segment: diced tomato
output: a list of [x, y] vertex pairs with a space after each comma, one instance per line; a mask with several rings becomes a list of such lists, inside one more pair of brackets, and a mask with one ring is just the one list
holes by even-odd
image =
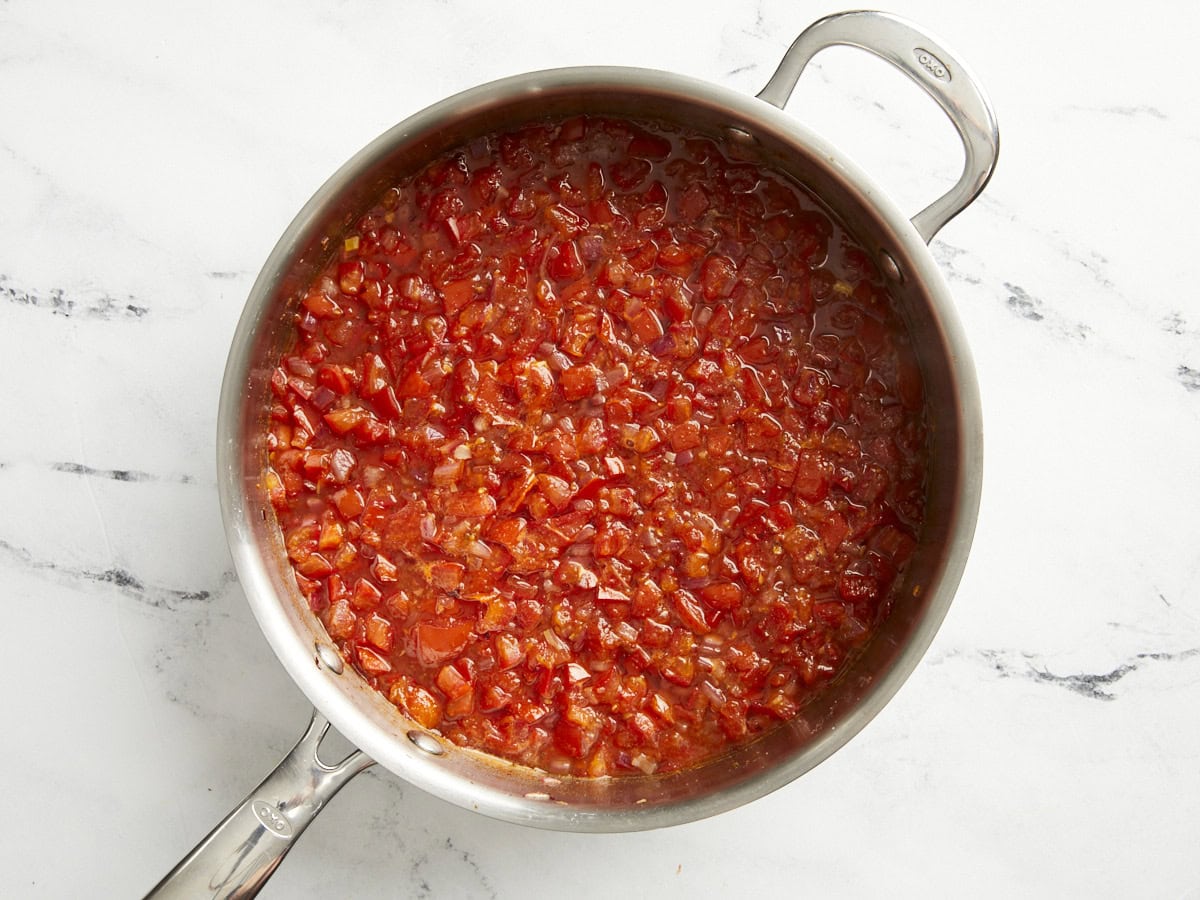
[[461, 492], [452, 494], [447, 497], [445, 503], [445, 510], [448, 515], [466, 517], [483, 517], [496, 513], [497, 507], [496, 499], [482, 489], [474, 492]]
[[672, 427], [668, 432], [671, 448], [677, 453], [700, 446], [702, 439], [700, 424], [695, 421], [687, 421]]
[[565, 370], [559, 378], [559, 387], [565, 399], [572, 401], [581, 400], [592, 396], [605, 388], [604, 376], [596, 366], [590, 364], [586, 364]]
[[331, 637], [337, 640], [345, 640], [352, 636], [357, 620], [355, 613], [351, 609], [348, 602], [343, 599], [334, 603], [330, 608], [326, 622], [327, 629]]
[[367, 640], [376, 648], [385, 653], [391, 652], [393, 645], [393, 630], [391, 620], [379, 614], [373, 614], [366, 620], [365, 635]]
[[436, 728], [441, 722], [441, 707], [429, 691], [405, 678], [394, 683], [389, 690], [388, 696], [390, 701], [403, 709], [419, 724], [428, 729]]
[[437, 562], [430, 565], [429, 580], [433, 587], [448, 591], [459, 589], [462, 585], [465, 568], [463, 564], [455, 562]]
[[343, 367], [325, 364], [318, 368], [317, 377], [320, 384], [339, 395], [348, 394], [351, 388], [351, 382]]
[[424, 622], [417, 624], [413, 631], [413, 640], [416, 657], [424, 667], [437, 665], [458, 655], [466, 646], [472, 634], [472, 623], [466, 620], [443, 624]]
[[436, 678], [436, 683], [449, 700], [455, 700], [471, 692], [472, 686], [459, 669], [452, 665], [446, 665], [440, 669]]
[[306, 577], [316, 579], [325, 577], [333, 573], [334, 569], [331, 563], [322, 555], [318, 553], [311, 553], [294, 563], [297, 572]]
[[365, 578], [359, 578], [355, 583], [350, 600], [355, 609], [361, 610], [372, 609], [378, 606], [382, 598], [381, 590]]
[[536, 476], [539, 490], [546, 498], [554, 509], [560, 511], [565, 508], [575, 493], [568, 481], [553, 475], [544, 474]]
[[441, 287], [441, 292], [443, 297], [445, 313], [449, 316], [457, 316], [466, 305], [476, 297], [476, 288], [474, 278], [465, 278], [449, 282]]
[[585, 419], [576, 439], [577, 448], [581, 456], [602, 453], [608, 446], [607, 436], [603, 421], [599, 418], [593, 416]]
[[731, 295], [737, 278], [736, 266], [725, 256], [711, 256], [705, 261], [701, 270], [701, 286], [705, 299], [711, 301], [727, 298]]
[[684, 624], [695, 633], [700, 634], [707, 633], [711, 628], [701, 607], [694, 596], [689, 591], [679, 590], [674, 593], [672, 599], [676, 610]]
[[368, 675], [379, 675], [391, 671], [391, 664], [373, 649], [360, 645], [357, 649], [358, 666]]
[[578, 247], [574, 241], [567, 241], [551, 248], [547, 256], [547, 271], [550, 276], [560, 282], [577, 279], [584, 274], [584, 265], [579, 253]]
[[735, 582], [724, 582], [710, 585], [700, 588], [699, 592], [704, 601], [717, 609], [728, 610], [736, 609], [741, 605], [744, 594], [743, 588]]
[[323, 416], [324, 420], [337, 435], [345, 435], [357, 427], [369, 417], [369, 413], [361, 407], [349, 407], [331, 411]]

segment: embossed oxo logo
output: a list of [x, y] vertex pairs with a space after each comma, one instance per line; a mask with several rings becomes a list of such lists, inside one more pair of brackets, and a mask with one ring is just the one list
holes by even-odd
[[922, 48], [914, 48], [913, 53], [918, 62], [927, 73], [941, 81], [949, 82], [951, 78], [948, 67], [936, 56], [929, 51]]
[[256, 799], [251, 805], [252, 810], [259, 821], [272, 833], [282, 837], [290, 837], [292, 833], [291, 823], [279, 811], [266, 801]]

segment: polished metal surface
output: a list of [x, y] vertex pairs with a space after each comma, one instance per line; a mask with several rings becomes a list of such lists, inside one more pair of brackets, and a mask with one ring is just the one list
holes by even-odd
[[147, 895], [148, 900], [195, 900], [199, 898], [245, 898], [255, 896], [300, 835], [330, 799], [353, 777], [374, 762], [358, 750], [334, 766], [319, 760], [318, 749], [330, 723], [315, 711], [305, 734], [268, 777]]
[[899, 17], [875, 11], [855, 11], [828, 16], [809, 27], [791, 44], [777, 70], [757, 97], [783, 109], [805, 67], [819, 51], [838, 45], [856, 47], [890, 63], [927, 92], [947, 115], [963, 142], [965, 157], [964, 172], [951, 190], [912, 218], [913, 224], [927, 243], [949, 220], [966, 208], [985, 187], [995, 167], [999, 149], [999, 131], [993, 109], [981, 87], [964, 64], [931, 35]]
[[[884, 192], [826, 141], [779, 108], [815, 45], [827, 46], [832, 26], [824, 26], [824, 35], [809, 43], [802, 35], [764, 93], [767, 103], [705, 82], [663, 72], [624, 68], [574, 68], [531, 73], [484, 85], [447, 99], [407, 119], [370, 144], [338, 171], [305, 206], [278, 242], [250, 293], [231, 346], [218, 412], [218, 479], [225, 527], [243, 589], [262, 630], [292, 678], [344, 736], [394, 774], [450, 803], [507, 821], [555, 830], [610, 832], [656, 828], [696, 820], [744, 804], [786, 784], [827, 758], [863, 728], [896, 692], [926, 651], [954, 596], [973, 538], [982, 480], [981, 410], [973, 366], [948, 290], [925, 244], [947, 214], [909, 221]], [[427, 159], [479, 135], [519, 123], [586, 112], [658, 120], [735, 142], [740, 152], [788, 174], [820, 198], [865, 248], [904, 276], [891, 289], [914, 338], [926, 381], [933, 457], [926, 522], [900, 597], [878, 634], [846, 674], [790, 722], [748, 745], [691, 770], [664, 775], [597, 779], [560, 779], [464, 750], [414, 725], [348, 667], [340, 673], [321, 662], [322, 627], [297, 591], [262, 482], [266, 456], [262, 440], [272, 359], [286, 340], [299, 291], [336, 250], [338, 235], [388, 184], [420, 168]], [[921, 41], [943, 63], [954, 58], [937, 42]], [[861, 12], [837, 27], [876, 21]], [[243, 855], [244, 835], [228, 849]], [[955, 82], [969, 79], [964, 70], [954, 69]]]

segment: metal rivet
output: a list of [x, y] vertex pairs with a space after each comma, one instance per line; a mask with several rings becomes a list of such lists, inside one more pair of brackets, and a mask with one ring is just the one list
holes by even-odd
[[407, 733], [408, 739], [419, 749], [426, 753], [436, 756], [441, 756], [445, 752], [444, 748], [438, 740], [426, 732], [416, 730], [412, 730]]
[[755, 142], [754, 136], [748, 131], [742, 128], [734, 126], [727, 126], [726, 130], [726, 134], [728, 138], [736, 142], [750, 144]]
[[882, 250], [880, 253], [881, 268], [884, 274], [891, 280], [897, 282], [904, 282], [903, 274], [893, 256], [887, 250]]
[[336, 674], [342, 674], [344, 667], [344, 663], [342, 658], [334, 648], [328, 645], [316, 643], [315, 645], [317, 666], [323, 665]]

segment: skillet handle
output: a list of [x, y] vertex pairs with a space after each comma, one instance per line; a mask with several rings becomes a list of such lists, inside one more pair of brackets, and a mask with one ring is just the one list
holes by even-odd
[[912, 79], [935, 100], [957, 130], [965, 149], [965, 164], [963, 174], [950, 191], [920, 212], [910, 221], [927, 244], [943, 226], [973, 201], [986, 185], [995, 168], [999, 150], [998, 126], [992, 106], [970, 71], [940, 43], [908, 21], [876, 11], [854, 11], [824, 17], [806, 29], [791, 45], [771, 79], [757, 97], [783, 109], [805, 67], [819, 51], [838, 45], [860, 48], [886, 61]]
[[353, 752], [338, 764], [330, 767], [318, 758], [318, 747], [330, 723], [315, 709], [307, 730], [296, 745], [258, 787], [145, 896], [159, 900], [203, 898], [248, 898], [256, 895], [307, 826], [346, 782], [375, 762], [360, 751]]

